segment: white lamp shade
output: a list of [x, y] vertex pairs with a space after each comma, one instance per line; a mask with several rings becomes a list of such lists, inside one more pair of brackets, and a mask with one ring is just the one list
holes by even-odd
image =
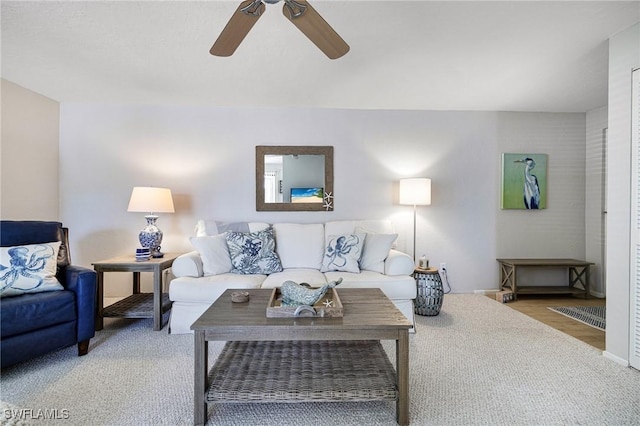
[[399, 203], [403, 205], [431, 205], [431, 179], [427, 178], [407, 178], [400, 180], [399, 193]]
[[165, 213], [174, 213], [174, 206], [170, 189], [166, 188], [148, 187], [134, 187], [132, 191], [130, 200], [127, 211], [132, 212]]

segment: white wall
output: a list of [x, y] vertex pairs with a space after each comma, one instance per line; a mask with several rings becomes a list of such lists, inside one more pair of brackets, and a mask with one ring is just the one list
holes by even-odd
[[0, 217], [5, 220], [59, 220], [58, 169], [59, 125], [59, 103], [6, 80], [1, 79], [2, 106], [1, 115], [2, 120], [1, 141], [1, 166]]
[[498, 125], [498, 157], [501, 152], [522, 153], [548, 153], [547, 194], [547, 209], [526, 211], [518, 210], [498, 210], [497, 240], [498, 252], [499, 257], [571, 257], [584, 258], [584, 208], [585, 118], [584, 114], [558, 114], [540, 113], [536, 114], [510, 113], [501, 113]]
[[588, 112], [586, 116], [586, 173], [585, 177], [586, 187], [585, 212], [585, 236], [586, 260], [596, 264], [591, 271], [591, 294], [600, 297], [605, 297], [606, 293], [604, 271], [604, 246], [604, 231], [605, 227], [603, 222], [605, 206], [604, 199], [604, 168], [605, 148], [603, 144], [603, 133], [607, 125], [607, 117], [608, 111], [605, 106]]
[[[446, 260], [454, 292], [497, 288], [497, 256], [584, 256], [584, 213], [585, 115], [471, 112], [330, 110], [318, 109], [275, 109], [63, 104], [61, 108], [61, 217], [73, 230], [76, 258], [83, 264], [131, 252], [137, 245], [137, 234], [144, 224], [143, 214], [125, 212], [133, 185], [167, 186], [173, 190], [177, 213], [160, 217], [158, 224], [165, 234], [164, 251], [191, 251], [188, 240], [197, 219], [310, 222], [360, 218], [390, 218], [401, 235], [399, 248], [412, 251], [412, 208], [397, 204], [397, 179], [424, 175], [433, 179], [432, 206], [418, 208], [417, 253], [426, 253], [433, 265]], [[255, 145], [334, 145], [335, 212], [255, 212]], [[500, 154], [504, 151], [545, 152], [549, 154], [549, 209], [541, 212], [507, 211], [499, 210]], [[118, 295], [127, 290], [107, 276], [106, 295]], [[523, 249], [521, 229], [535, 225], [541, 230], [527, 235], [527, 244]]]
[[606, 273], [607, 291], [607, 314], [606, 355], [622, 363], [627, 363], [629, 359], [630, 321], [630, 244], [631, 156], [631, 96], [632, 69], [640, 67], [640, 22], [630, 28], [612, 37], [609, 42], [608, 155], [607, 216], [607, 269]]

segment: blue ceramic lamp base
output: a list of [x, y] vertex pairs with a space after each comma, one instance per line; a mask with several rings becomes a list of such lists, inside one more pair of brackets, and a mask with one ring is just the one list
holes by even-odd
[[159, 217], [155, 215], [148, 215], [144, 217], [147, 221], [147, 224], [143, 230], [139, 234], [139, 240], [142, 247], [150, 249], [152, 258], [161, 258], [165, 255], [160, 250], [160, 245], [162, 241], [163, 235], [162, 231], [156, 226], [156, 221]]

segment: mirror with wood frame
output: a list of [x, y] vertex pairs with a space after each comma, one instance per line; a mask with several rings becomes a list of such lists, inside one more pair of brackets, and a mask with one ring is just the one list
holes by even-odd
[[256, 146], [256, 211], [333, 211], [333, 146]]

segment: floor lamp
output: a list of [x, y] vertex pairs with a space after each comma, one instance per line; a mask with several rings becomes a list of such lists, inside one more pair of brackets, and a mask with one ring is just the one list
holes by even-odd
[[419, 205], [431, 205], [431, 179], [427, 178], [406, 178], [400, 180], [399, 191], [399, 201], [401, 205], [413, 205], [413, 252], [414, 262], [417, 262], [416, 251], [416, 207]]

